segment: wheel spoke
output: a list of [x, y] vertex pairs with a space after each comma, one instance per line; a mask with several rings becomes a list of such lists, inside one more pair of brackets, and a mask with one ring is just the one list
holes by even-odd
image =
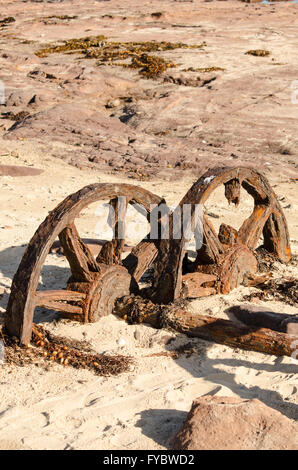
[[284, 215], [281, 211], [275, 211], [277, 212], [272, 212], [265, 223], [263, 230], [264, 241], [264, 245], [265, 249], [276, 256], [285, 263], [289, 262], [291, 258], [291, 251], [289, 241], [289, 236], [287, 228], [286, 221]]
[[147, 240], [149, 239], [144, 239], [134, 247], [129, 255], [124, 259], [122, 264], [128, 271], [130, 275], [134, 277], [137, 282], [151, 265], [156, 257], [158, 253], [158, 246], [152, 241]]
[[72, 223], [65, 228], [59, 235], [59, 239], [63, 249], [63, 251], [69, 263], [73, 277], [78, 281], [85, 281], [90, 282], [92, 279], [92, 273], [99, 271], [98, 264], [94, 258], [89, 248], [83, 242], [80, 237], [74, 224]]
[[96, 260], [98, 263], [102, 263], [110, 265], [113, 264], [121, 264], [121, 258], [124, 247], [125, 241], [125, 221], [127, 210], [128, 201], [126, 197], [120, 197], [110, 200], [110, 212], [109, 217], [110, 223], [113, 229], [113, 240], [106, 242], [98, 255]]
[[[51, 291], [37, 291], [35, 294], [35, 306], [47, 308], [53, 310], [83, 315], [83, 311], [82, 302], [86, 299], [86, 294], [78, 292], [65, 290], [53, 290]], [[70, 304], [69, 302], [78, 303], [76, 304]]]
[[253, 250], [256, 248], [258, 241], [262, 234], [264, 226], [268, 218], [272, 212], [272, 207], [265, 205], [256, 205], [253, 212], [249, 218], [244, 221], [238, 232], [237, 241], [244, 244], [249, 248]]
[[197, 257], [195, 261], [195, 266], [203, 265], [208, 264], [218, 264], [220, 261], [224, 252], [224, 248], [221, 243], [212, 224], [204, 213], [203, 220], [203, 243], [201, 247], [197, 251]]

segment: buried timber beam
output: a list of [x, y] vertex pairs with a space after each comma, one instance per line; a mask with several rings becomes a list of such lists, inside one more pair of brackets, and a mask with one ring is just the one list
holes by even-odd
[[165, 306], [154, 304], [149, 300], [138, 296], [128, 296], [117, 300], [114, 307], [113, 313], [131, 323], [148, 323], [156, 328], [168, 328], [191, 337], [195, 337], [236, 348], [255, 351], [278, 356], [294, 356], [298, 341], [298, 337], [264, 328], [241, 326], [229, 320], [222, 319], [190, 312], [174, 305]]

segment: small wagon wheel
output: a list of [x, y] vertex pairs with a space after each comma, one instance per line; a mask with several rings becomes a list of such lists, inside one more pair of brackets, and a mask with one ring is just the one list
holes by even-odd
[[[195, 206], [204, 204], [212, 192], [221, 184], [225, 184], [225, 196], [228, 201], [238, 205], [240, 201], [240, 193], [241, 185], [254, 199], [254, 210], [250, 217], [246, 219], [238, 231], [223, 223], [218, 236], [206, 215], [203, 216], [203, 245], [197, 252], [197, 258], [195, 264], [195, 269], [199, 270], [202, 265], [212, 265], [211, 269], [203, 271], [210, 274], [217, 272], [222, 278], [220, 291], [226, 293], [241, 282], [239, 271], [247, 269], [256, 270], [257, 264], [254, 258], [253, 253], [262, 234], [264, 238], [264, 248], [285, 264], [290, 261], [291, 257], [288, 228], [284, 214], [275, 194], [266, 178], [252, 168], [239, 167], [237, 168], [215, 168], [208, 171], [193, 185], [181, 201], [178, 207], [182, 214], [184, 205], [191, 205], [192, 211], [191, 220], [194, 224]], [[160, 303], [168, 303], [179, 297], [182, 283], [182, 266], [185, 253], [185, 239], [183, 235], [178, 239], [161, 240], [158, 257], [156, 261], [156, 274], [153, 285], [154, 295], [154, 300]], [[214, 266], [220, 266], [220, 270], [214, 270]]]
[[[53, 210], [39, 227], [28, 245], [13, 280], [10, 296], [6, 312], [5, 323], [8, 333], [18, 337], [22, 344], [29, 344], [31, 337], [34, 308], [40, 306], [60, 311], [86, 322], [97, 320], [100, 315], [110, 313], [115, 299], [131, 292], [136, 287], [136, 282], [145, 271], [157, 254], [157, 250], [154, 244], [145, 240], [135, 247], [122, 264], [121, 256], [124, 245], [124, 240], [119, 238], [119, 231], [123, 229], [128, 203], [136, 203], [142, 205], [148, 218], [151, 208], [165, 201], [159, 197], [139, 187], [125, 184], [92, 184], [69, 196]], [[103, 246], [102, 253], [95, 259], [87, 245], [81, 239], [74, 223], [75, 219], [83, 209], [92, 203], [102, 199], [111, 201], [115, 209], [114, 232], [116, 238]], [[71, 270], [71, 276], [67, 283], [67, 288], [54, 291], [37, 291], [41, 270], [50, 249], [58, 236]], [[120, 198], [125, 199], [124, 208], [120, 209], [118, 202]]]

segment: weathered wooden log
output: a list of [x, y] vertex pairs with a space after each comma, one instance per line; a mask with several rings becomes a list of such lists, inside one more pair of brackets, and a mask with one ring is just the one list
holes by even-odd
[[148, 323], [156, 328], [168, 328], [191, 337], [197, 337], [208, 341], [212, 341], [232, 347], [247, 350], [252, 350], [263, 353], [279, 356], [292, 356], [296, 348], [298, 337], [264, 328], [241, 326], [229, 320], [222, 319], [200, 314], [192, 313], [173, 304], [165, 306], [154, 304], [149, 300], [136, 296], [127, 296], [116, 301], [113, 312], [130, 323]]

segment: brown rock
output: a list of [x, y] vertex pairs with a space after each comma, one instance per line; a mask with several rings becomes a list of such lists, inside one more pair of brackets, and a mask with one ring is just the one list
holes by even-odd
[[177, 450], [298, 450], [298, 424], [256, 399], [248, 400], [235, 397], [224, 397], [208, 395], [195, 400], [189, 413], [187, 419], [182, 428], [171, 441], [171, 448]]
[[35, 168], [22, 166], [8, 165], [0, 165], [0, 176], [11, 176], [16, 177], [27, 176], [38, 175], [44, 172], [43, 171], [43, 170]]

